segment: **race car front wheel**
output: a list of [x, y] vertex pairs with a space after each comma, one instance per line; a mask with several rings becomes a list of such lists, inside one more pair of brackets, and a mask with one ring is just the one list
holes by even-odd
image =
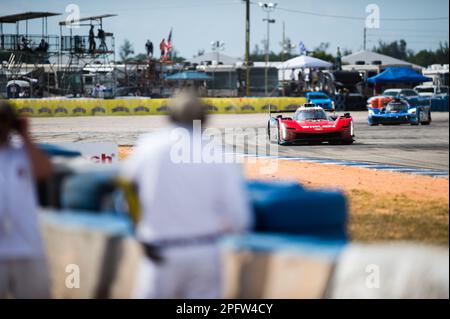
[[270, 128], [270, 123], [269, 121], [267, 129], [268, 137], [270, 143], [275, 143], [279, 144], [281, 143], [280, 138], [279, 130], [279, 126], [277, 123], [277, 127], [272, 130]]
[[427, 117], [427, 121], [424, 121], [420, 123], [423, 125], [430, 125], [432, 120], [431, 117], [431, 113], [429, 110]]
[[414, 122], [409, 123], [412, 125], [419, 125], [421, 121], [421, 116], [422, 116], [420, 111], [418, 109], [416, 116], [416, 121]]
[[276, 135], [276, 140], [277, 144], [282, 145], [282, 143], [280, 131], [280, 126], [278, 122], [277, 126]]
[[276, 143], [279, 145], [287, 145], [290, 143], [285, 140], [284, 141], [285, 135], [284, 138], [282, 132], [281, 134], [281, 129], [279, 121], [277, 124], [276, 137]]

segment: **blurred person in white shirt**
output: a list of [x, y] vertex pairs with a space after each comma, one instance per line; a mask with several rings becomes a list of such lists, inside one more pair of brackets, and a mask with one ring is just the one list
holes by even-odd
[[[247, 197], [241, 168], [238, 164], [194, 162], [176, 162], [173, 151], [182, 149], [192, 151], [199, 145], [200, 153], [205, 147], [200, 144], [201, 136], [193, 133], [193, 121], [201, 121], [202, 126], [206, 119], [205, 109], [201, 101], [190, 93], [182, 92], [169, 104], [169, 115], [172, 125], [163, 131], [141, 137], [134, 152], [126, 162], [123, 171], [124, 177], [135, 182], [137, 189], [141, 211], [141, 217], [137, 225], [137, 237], [144, 248], [145, 256], [141, 262], [137, 275], [134, 298], [222, 298], [222, 285], [220, 251], [218, 242], [223, 235], [234, 232], [242, 232], [248, 229], [252, 223], [250, 208]], [[184, 130], [186, 138], [174, 140], [176, 130]]]
[[[37, 203], [35, 191], [35, 179], [45, 179], [51, 172], [51, 164], [47, 156], [38, 149], [31, 140], [26, 119], [17, 117], [12, 106], [5, 102], [0, 102], [0, 298], [12, 297], [17, 298], [50, 298], [50, 292], [49, 277], [42, 239], [40, 235], [37, 212]], [[22, 142], [20, 146], [13, 146], [9, 140], [13, 131], [21, 137]]]

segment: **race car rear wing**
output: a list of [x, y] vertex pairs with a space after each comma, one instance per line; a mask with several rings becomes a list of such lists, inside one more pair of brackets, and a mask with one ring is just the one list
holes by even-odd
[[274, 111], [270, 110], [269, 109], [269, 114], [275, 114], [290, 113], [294, 113], [297, 111], [295, 110], [272, 110]]
[[[270, 104], [269, 107], [269, 114], [273, 114], [288, 113], [295, 113], [299, 106], [295, 106], [295, 108], [291, 108], [286, 110], [272, 110]], [[307, 108], [310, 107], [315, 107], [317, 106], [313, 103], [306, 103], [301, 106]]]

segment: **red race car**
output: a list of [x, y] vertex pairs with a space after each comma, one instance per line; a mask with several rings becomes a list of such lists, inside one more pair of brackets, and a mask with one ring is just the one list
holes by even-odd
[[[274, 117], [270, 116], [268, 124], [268, 135], [270, 141], [281, 145], [306, 143], [307, 144], [315, 144], [325, 142], [332, 144], [352, 144], [354, 140], [354, 127], [353, 120], [348, 112], [341, 116], [334, 117], [327, 114], [322, 108], [312, 104], [305, 104], [297, 109], [293, 117], [284, 117], [281, 115]], [[278, 112], [270, 112], [271, 114], [276, 113], [288, 113], [283, 110]]]

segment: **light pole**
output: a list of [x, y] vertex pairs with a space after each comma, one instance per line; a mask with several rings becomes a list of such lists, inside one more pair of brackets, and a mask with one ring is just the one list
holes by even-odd
[[245, 4], [246, 5], [245, 24], [245, 69], [246, 73], [245, 82], [245, 96], [249, 96], [250, 94], [250, 0], [242, 0]]
[[219, 64], [220, 60], [220, 51], [224, 51], [225, 47], [225, 43], [221, 41], [214, 41], [212, 42], [211, 43], [211, 47], [213, 52], [216, 52], [217, 64]]
[[213, 52], [216, 52], [216, 57], [217, 61], [216, 66], [213, 72], [213, 81], [212, 79], [213, 85], [213, 95], [215, 95], [215, 72], [220, 61], [220, 51], [224, 51], [225, 49], [225, 43], [221, 41], [214, 41], [212, 42], [211, 43], [211, 47]]
[[264, 3], [260, 2], [259, 5], [267, 14], [267, 18], [263, 19], [264, 22], [267, 22], [267, 28], [266, 49], [266, 54], [265, 61], [266, 65], [265, 72], [265, 95], [268, 96], [268, 70], [269, 66], [270, 34], [270, 24], [276, 22], [276, 20], [270, 18], [270, 13], [275, 10], [275, 9], [277, 5], [276, 3]]

